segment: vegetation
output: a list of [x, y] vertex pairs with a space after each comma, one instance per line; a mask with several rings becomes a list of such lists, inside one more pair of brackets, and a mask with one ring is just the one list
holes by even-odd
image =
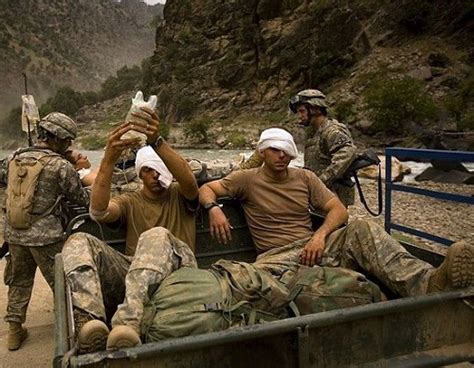
[[369, 110], [369, 116], [374, 122], [374, 129], [384, 131], [398, 135], [406, 132], [407, 124], [412, 122], [419, 123], [436, 118], [438, 113], [437, 108], [431, 96], [427, 94], [422, 83], [412, 78], [406, 77], [402, 79], [386, 79], [382, 78], [374, 81], [366, 88], [364, 95], [365, 101]]
[[200, 119], [187, 123], [184, 129], [184, 134], [187, 139], [195, 140], [199, 143], [207, 143], [209, 138], [208, 131], [211, 125], [211, 118], [205, 116]]

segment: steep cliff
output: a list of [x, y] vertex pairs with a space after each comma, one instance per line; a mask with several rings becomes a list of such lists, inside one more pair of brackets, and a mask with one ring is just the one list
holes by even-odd
[[[164, 10], [164, 21], [159, 24], [156, 34], [156, 46], [148, 76], [145, 81], [147, 92], [159, 94], [161, 114], [168, 122], [187, 121], [208, 113], [215, 119], [231, 120], [237, 116], [248, 113], [264, 116], [280, 111], [280, 122], [285, 120], [286, 101], [290, 95], [304, 88], [320, 88], [326, 92], [335, 110], [349, 110], [348, 119], [355, 131], [366, 132], [372, 123], [365, 118], [363, 93], [371, 80], [381, 76], [399, 79], [407, 77], [420, 81], [421, 87], [440, 105], [448, 95], [456, 94], [463, 80], [472, 79], [474, 7], [470, 1], [411, 1], [357, 0], [236, 0], [230, 1], [208, 0], [168, 0]], [[472, 110], [472, 94], [462, 105]]]

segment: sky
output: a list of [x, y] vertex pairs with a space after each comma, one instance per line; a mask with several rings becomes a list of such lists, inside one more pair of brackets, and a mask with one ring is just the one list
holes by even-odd
[[165, 0], [144, 0], [144, 2], [150, 5], [153, 5], [158, 3], [163, 4], [167, 1]]

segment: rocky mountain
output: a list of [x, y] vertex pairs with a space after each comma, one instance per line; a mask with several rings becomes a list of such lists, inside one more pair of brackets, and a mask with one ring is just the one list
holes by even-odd
[[27, 74], [29, 91], [34, 94], [38, 104], [45, 101], [60, 86], [68, 85], [80, 91], [97, 89], [106, 78], [125, 65], [140, 64], [142, 60], [153, 53], [156, 17], [161, 18], [163, 5], [149, 6], [140, 0], [122, 0], [121, 2], [110, 0], [0, 0], [0, 86], [0, 115], [5, 115], [11, 107], [20, 105], [20, 95], [24, 93], [23, 73]]
[[[250, 122], [249, 129], [241, 131], [247, 143], [257, 135], [256, 119], [262, 121], [264, 125], [289, 122], [286, 105], [289, 96], [304, 88], [320, 88], [326, 93], [336, 115], [349, 124], [356, 136], [373, 135], [375, 142], [382, 143], [376, 133], [387, 128], [385, 136], [396, 135], [411, 127], [416, 131], [438, 126], [445, 130], [474, 130], [472, 63], [474, 59], [474, 6], [472, 1], [386, 0], [238, 0], [228, 1], [206, 0], [167, 0], [164, 11], [164, 21], [157, 26], [156, 47], [145, 83], [145, 91], [158, 94], [161, 115], [167, 122], [188, 122], [208, 116], [216, 128], [213, 138], [222, 142], [222, 134], [241, 129], [245, 121]], [[385, 120], [385, 127], [378, 127], [368, 108], [377, 109], [377, 104], [371, 104], [371, 99], [383, 105], [400, 105], [407, 113], [392, 116], [393, 130]], [[407, 120], [404, 129], [399, 129], [398, 119]], [[386, 144], [397, 143], [397, 139], [387, 137]], [[415, 137], [409, 144], [424, 145]]]

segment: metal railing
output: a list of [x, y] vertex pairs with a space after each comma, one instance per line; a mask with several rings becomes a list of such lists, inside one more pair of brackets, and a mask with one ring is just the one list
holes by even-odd
[[434, 150], [422, 149], [394, 148], [386, 148], [385, 152], [386, 160], [385, 195], [385, 229], [389, 234], [392, 229], [413, 235], [448, 246], [452, 244], [453, 240], [447, 239], [430, 233], [392, 222], [392, 192], [396, 191], [415, 194], [443, 200], [461, 203], [474, 204], [474, 197], [470, 196], [419, 188], [413, 186], [405, 185], [399, 183], [395, 184], [392, 180], [392, 157], [401, 158], [409, 158], [427, 160], [437, 160], [463, 162], [470, 163], [474, 162], [474, 152]]

